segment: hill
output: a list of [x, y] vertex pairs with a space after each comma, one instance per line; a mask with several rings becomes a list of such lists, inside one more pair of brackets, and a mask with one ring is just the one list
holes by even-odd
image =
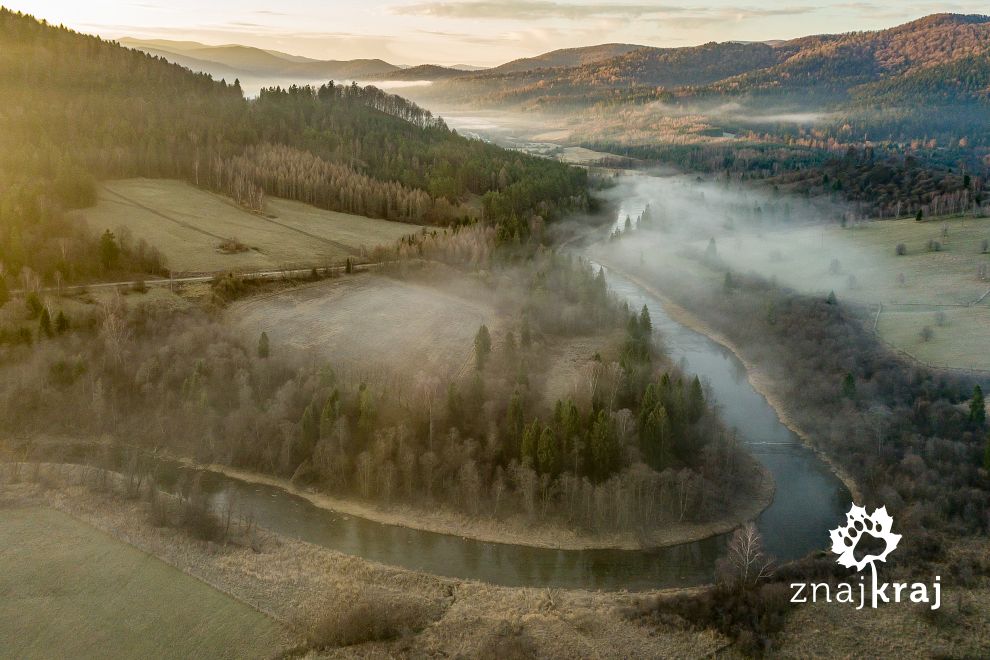
[[542, 54], [534, 57], [517, 59], [489, 70], [492, 74], [500, 74], [515, 73], [537, 69], [546, 69], [575, 67], [606, 60], [643, 48], [643, 46], [628, 44], [616, 44], [612, 43], [579, 48], [561, 49]]
[[164, 57], [171, 61], [196, 71], [207, 73], [215, 77], [253, 78], [258, 77], [305, 80], [343, 80], [368, 79], [402, 69], [379, 59], [337, 60], [317, 60], [274, 51], [239, 45], [210, 46], [193, 42], [158, 40], [146, 41], [130, 38], [120, 39], [121, 45]]
[[437, 65], [418, 65], [371, 76], [367, 80], [412, 81], [432, 81], [448, 79], [472, 74], [473, 72], [451, 67], [445, 67]]
[[301, 201], [326, 209], [418, 224], [451, 224], [479, 219], [507, 227], [507, 236], [525, 232], [534, 214], [550, 219], [560, 210], [586, 201], [586, 174], [580, 170], [461, 137], [428, 112], [405, 100], [372, 87], [327, 85], [264, 90], [256, 100], [245, 100], [239, 88], [139, 51], [36, 21], [28, 16], [1, 9], [0, 18], [0, 95], [5, 101], [0, 117], [0, 255], [7, 277], [23, 278], [25, 270], [46, 281], [95, 278], [117, 271], [150, 272], [162, 268], [160, 256], [146, 249], [125, 250], [113, 235], [96, 233], [66, 218], [64, 211], [96, 203], [98, 179], [133, 177], [176, 178], [228, 195], [248, 209], [261, 209], [266, 194]]
[[946, 102], [979, 100], [985, 98], [986, 55], [990, 52], [990, 16], [938, 14], [886, 30], [835, 35], [819, 35], [772, 43], [712, 43], [686, 48], [640, 48], [616, 55], [554, 69], [535, 69], [506, 65], [476, 75], [456, 78], [427, 92], [434, 97], [480, 105], [546, 107], [653, 101], [669, 103], [724, 103], [727, 98], [767, 97], [797, 107], [819, 107], [824, 103], [841, 104], [857, 98], [873, 98], [900, 88], [901, 94], [934, 90], [935, 80], [960, 82], [940, 85], [936, 93]]

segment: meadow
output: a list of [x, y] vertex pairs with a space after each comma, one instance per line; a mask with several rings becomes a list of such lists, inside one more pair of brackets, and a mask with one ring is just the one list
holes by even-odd
[[483, 300], [484, 294], [472, 288], [435, 287], [373, 275], [361, 275], [317, 283], [270, 295], [260, 296], [236, 303], [228, 311], [230, 319], [253, 341], [264, 331], [270, 336], [272, 351], [314, 352], [339, 368], [375, 373], [381, 370], [415, 375], [420, 369], [430, 374], [458, 376], [471, 364], [474, 337], [482, 323], [493, 329], [495, 310]]
[[284, 629], [266, 615], [159, 560], [60, 511], [44, 507], [0, 508], [0, 613], [0, 655], [13, 658], [90, 657], [162, 657], [267, 658], [285, 641]]
[[101, 186], [97, 206], [77, 212], [94, 231], [110, 230], [132, 240], [143, 239], [165, 254], [167, 267], [175, 273], [253, 270], [338, 263], [349, 257], [358, 257], [375, 246], [393, 243], [402, 237], [419, 231], [420, 226], [324, 210], [290, 200], [267, 197], [263, 214], [250, 212], [229, 199], [177, 180], [136, 178], [110, 181]]
[[[833, 291], [839, 300], [871, 307], [879, 335], [891, 345], [933, 366], [990, 371], [990, 254], [983, 252], [983, 242], [990, 239], [990, 219], [955, 216], [918, 221], [911, 219], [875, 221], [844, 227], [810, 227], [716, 238], [717, 256], [735, 271], [756, 272], [802, 292], [825, 296]], [[702, 251], [707, 247], [699, 242], [694, 246]]]

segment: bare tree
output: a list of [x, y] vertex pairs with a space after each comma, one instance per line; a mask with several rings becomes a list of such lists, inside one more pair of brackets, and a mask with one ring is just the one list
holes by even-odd
[[735, 531], [727, 547], [727, 555], [718, 562], [718, 577], [721, 582], [738, 589], [749, 588], [772, 575], [773, 559], [764, 550], [761, 536], [755, 525], [751, 522], [742, 526]]

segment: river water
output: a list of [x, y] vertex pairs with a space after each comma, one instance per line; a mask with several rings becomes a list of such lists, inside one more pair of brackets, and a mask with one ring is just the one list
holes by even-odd
[[[645, 551], [603, 550], [554, 550], [486, 542], [386, 525], [322, 509], [279, 488], [250, 484], [213, 473], [203, 473], [203, 485], [218, 507], [232, 500], [240, 511], [249, 512], [258, 524], [272, 531], [381, 563], [440, 575], [514, 586], [639, 590], [706, 583], [713, 578], [715, 562], [728, 540], [726, 535], [665, 548]], [[721, 345], [671, 319], [659, 301], [634, 283], [606, 270], [609, 286], [636, 310], [645, 304], [670, 356], [708, 384], [725, 420], [773, 475], [777, 489], [773, 503], [757, 520], [767, 549], [780, 560], [792, 559], [827, 546], [828, 530], [843, 519], [850, 497], [844, 486], [800, 440], [780, 422], [774, 409], [750, 386], [742, 363]]]

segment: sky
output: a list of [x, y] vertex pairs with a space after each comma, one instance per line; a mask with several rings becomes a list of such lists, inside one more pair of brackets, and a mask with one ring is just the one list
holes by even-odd
[[280, 0], [276, 3], [253, 0], [145, 0], [117, 2], [102, 0], [0, 0], [0, 4], [81, 31], [113, 39], [129, 37], [189, 40], [215, 45], [237, 43], [321, 59], [380, 58], [396, 64], [469, 64], [487, 66], [556, 49], [614, 42], [673, 47], [695, 45], [712, 41], [785, 39], [812, 34], [886, 28], [936, 12], [988, 13], [986, 1], [957, 0], [953, 2], [789, 0], [678, 0], [664, 1], [640, 0]]

